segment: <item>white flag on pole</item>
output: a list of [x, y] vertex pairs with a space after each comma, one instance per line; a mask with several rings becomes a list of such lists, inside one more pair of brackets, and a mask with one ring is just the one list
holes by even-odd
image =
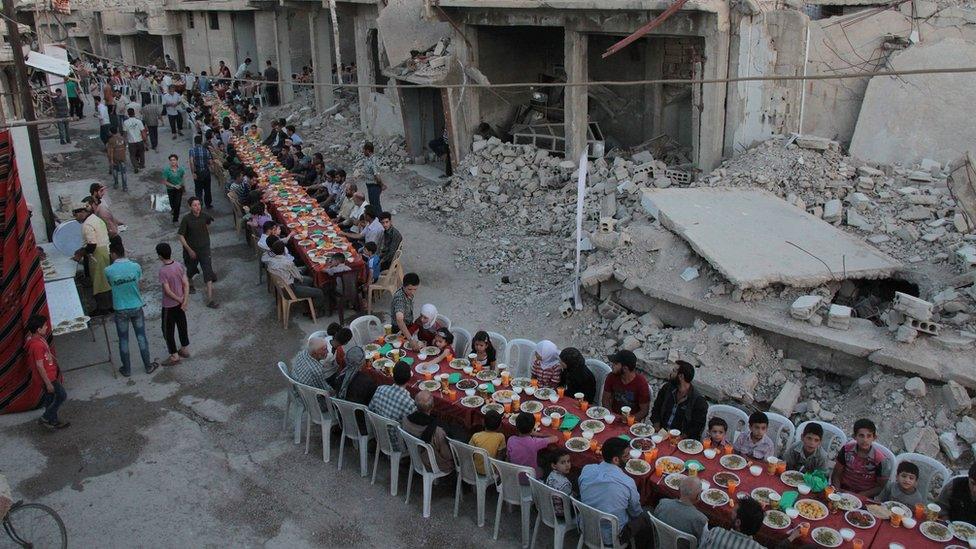
[[582, 227], [584, 212], [584, 206], [586, 190], [586, 182], [588, 162], [587, 151], [583, 150], [579, 162], [577, 189], [576, 228], [576, 256], [575, 273], [573, 289], [573, 295], [576, 310], [582, 310], [582, 302], [580, 294], [581, 268]]

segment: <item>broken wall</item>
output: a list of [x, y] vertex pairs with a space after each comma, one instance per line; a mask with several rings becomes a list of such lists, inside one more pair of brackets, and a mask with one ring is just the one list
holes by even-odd
[[[360, 108], [361, 116], [365, 117], [365, 126], [370, 137], [375, 138], [386, 138], [394, 136], [402, 136], [404, 132], [402, 115], [396, 89], [388, 86], [383, 93], [375, 92], [370, 93], [369, 102], [369, 108]], [[391, 80], [389, 84], [395, 84], [396, 80]]]
[[[634, 146], [663, 132], [655, 126], [654, 110], [657, 104], [652, 97], [652, 86], [648, 85], [606, 87], [612, 101], [606, 101], [599, 97], [589, 97], [589, 119], [598, 123], [608, 141], [608, 150], [614, 146], [627, 147]], [[661, 78], [663, 55], [652, 50], [664, 47], [664, 41], [644, 38], [630, 45], [618, 54], [602, 59], [602, 53], [623, 37], [589, 34], [588, 63], [590, 81], [634, 81]]]
[[381, 5], [376, 23], [391, 66], [395, 66], [409, 59], [411, 50], [425, 51], [432, 46], [442, 37], [451, 36], [453, 32], [450, 23], [425, 19], [425, 4], [416, 0], [389, 0], [385, 5]]

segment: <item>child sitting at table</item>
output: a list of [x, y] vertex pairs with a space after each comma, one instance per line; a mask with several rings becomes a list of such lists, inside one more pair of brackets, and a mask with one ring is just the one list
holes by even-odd
[[763, 460], [768, 456], [775, 455], [775, 446], [773, 442], [766, 434], [769, 422], [768, 417], [764, 412], [755, 412], [749, 418], [749, 431], [737, 434], [732, 446], [737, 454], [756, 459]]
[[[502, 453], [505, 449], [505, 435], [499, 431], [501, 425], [502, 415], [493, 410], [486, 413], [484, 417], [484, 430], [474, 434], [469, 441], [470, 445], [486, 450], [489, 456], [496, 459], [503, 455]], [[474, 458], [475, 466], [479, 474], [485, 474], [485, 469], [486, 465], [481, 456], [475, 454]]]
[[[545, 481], [546, 485], [567, 495], [573, 496], [573, 485], [571, 481], [568, 477], [572, 466], [569, 451], [564, 448], [555, 448], [557, 449], [542, 452], [540, 456], [540, 463], [544, 471], [548, 471]], [[564, 514], [563, 502], [559, 499], [553, 498], [553, 505], [556, 516], [562, 518]]]
[[728, 423], [721, 417], [713, 416], [707, 423], [708, 435], [707, 439], [710, 443], [710, 448], [714, 449], [719, 453], [724, 453], [725, 447], [732, 445], [726, 438], [728, 429]]
[[927, 498], [917, 490], [917, 483], [920, 471], [917, 465], [908, 461], [902, 461], [898, 466], [896, 472], [896, 481], [888, 483], [885, 486], [875, 499], [881, 502], [896, 501], [906, 505], [912, 510], [916, 504], [926, 504]]
[[551, 444], [555, 444], [559, 439], [555, 436], [536, 436], [532, 434], [535, 427], [535, 417], [531, 414], [521, 411], [516, 418], [516, 427], [518, 434], [509, 437], [507, 444], [507, 461], [514, 464], [534, 468], [537, 478], [541, 472], [538, 466], [538, 452]]
[[255, 230], [262, 228], [265, 222], [272, 220], [271, 216], [267, 214], [264, 204], [259, 202], [250, 207], [250, 217], [248, 221], [248, 225]]
[[827, 453], [821, 446], [823, 435], [823, 426], [816, 422], [808, 422], [803, 430], [801, 440], [789, 447], [784, 456], [787, 469], [806, 473], [818, 470], [826, 470], [827, 462]]
[[428, 356], [422, 364], [438, 364], [450, 356], [454, 356], [454, 350], [452, 345], [454, 340], [453, 334], [446, 327], [440, 327], [435, 333], [433, 340], [433, 346], [440, 350], [439, 354], [433, 357]]
[[489, 335], [486, 331], [481, 330], [477, 332], [472, 339], [472, 351], [476, 356], [476, 360], [485, 367], [489, 369], [494, 369], [497, 364], [497, 354]]
[[369, 270], [371, 282], [376, 282], [381, 274], [380, 262], [380, 257], [376, 254], [377, 250], [377, 245], [373, 242], [366, 242], [360, 252]]
[[894, 462], [875, 443], [877, 429], [872, 420], [862, 418], [855, 421], [853, 428], [853, 439], [842, 446], [836, 457], [835, 464], [831, 479], [831, 484], [868, 498], [873, 498], [883, 489], [889, 478]]

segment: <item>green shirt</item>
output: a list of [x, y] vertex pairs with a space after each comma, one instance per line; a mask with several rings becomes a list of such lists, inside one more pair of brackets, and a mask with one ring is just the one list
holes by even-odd
[[66, 87], [66, 96], [69, 98], [78, 98], [78, 84], [72, 80], [68, 80], [65, 85]]
[[105, 269], [105, 275], [112, 290], [113, 307], [116, 311], [141, 308], [144, 304], [139, 291], [138, 284], [142, 274], [139, 264], [121, 257]]
[[174, 171], [171, 167], [167, 166], [162, 172], [166, 182], [170, 185], [178, 187], [182, 187], [185, 174], [185, 169], [181, 166]]

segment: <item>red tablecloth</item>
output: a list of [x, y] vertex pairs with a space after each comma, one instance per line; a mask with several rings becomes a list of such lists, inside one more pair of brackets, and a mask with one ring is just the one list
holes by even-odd
[[879, 549], [888, 549], [890, 543], [898, 543], [909, 549], [939, 549], [954, 544], [963, 546], [967, 546], [967, 542], [960, 541], [956, 539], [945, 543], [940, 543], [932, 541], [920, 533], [918, 524], [910, 530], [903, 527], [896, 528], [891, 526], [890, 522], [885, 522], [878, 528], [871, 547]]

